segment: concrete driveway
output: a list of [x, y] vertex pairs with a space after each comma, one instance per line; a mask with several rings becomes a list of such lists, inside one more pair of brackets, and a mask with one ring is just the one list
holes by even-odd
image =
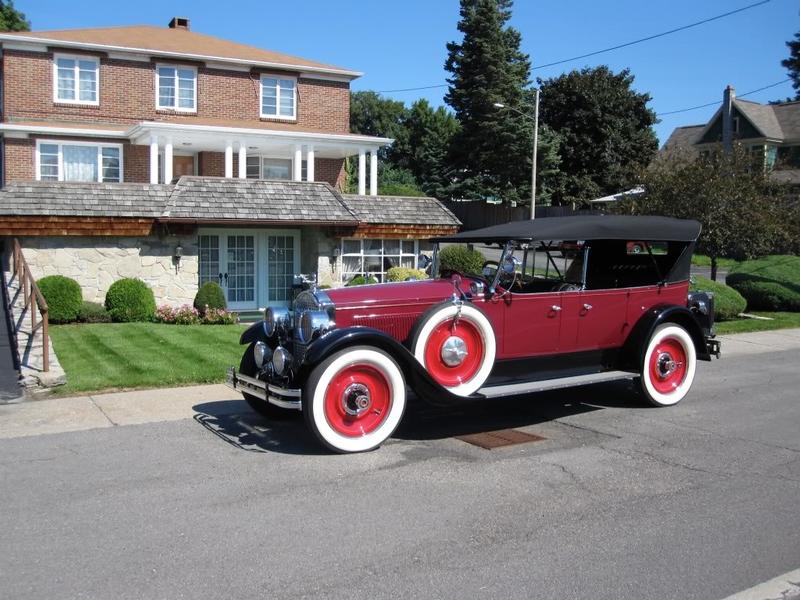
[[[696, 385], [685, 401], [670, 409], [650, 409], [639, 404], [627, 384], [607, 384], [469, 406], [454, 412], [412, 405], [396, 437], [375, 452], [337, 457], [320, 451], [299, 419], [266, 424], [221, 387], [173, 389], [170, 403], [154, 392], [37, 402], [0, 407], [1, 536], [0, 587], [8, 598], [399, 598], [722, 598], [800, 567], [800, 451], [797, 358], [800, 330], [736, 337], [725, 345], [723, 360], [700, 364]], [[540, 442], [486, 451], [452, 436], [510, 427], [543, 437]], [[54, 403], [59, 403], [77, 412], [55, 418]], [[81, 415], [98, 416], [90, 424]]]

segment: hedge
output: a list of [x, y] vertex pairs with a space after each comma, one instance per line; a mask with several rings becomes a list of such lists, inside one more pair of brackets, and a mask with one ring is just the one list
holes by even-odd
[[106, 295], [105, 306], [114, 321], [120, 322], [147, 321], [153, 318], [156, 308], [153, 291], [141, 279], [127, 278], [114, 282], [110, 287]]
[[378, 279], [371, 275], [366, 277], [361, 275], [357, 275], [345, 284], [347, 286], [355, 286], [369, 284], [375, 284], [379, 283]]
[[454, 271], [463, 274], [481, 275], [483, 266], [486, 259], [482, 253], [476, 250], [470, 250], [466, 247], [462, 245], [452, 245], [444, 248], [439, 252], [440, 272], [445, 271]]
[[57, 323], [68, 323], [76, 320], [83, 301], [80, 285], [73, 279], [59, 275], [51, 275], [38, 280], [37, 284], [48, 306], [48, 317], [50, 322]]
[[404, 267], [392, 267], [387, 272], [387, 281], [392, 282], [399, 282], [414, 279], [418, 280], [427, 279], [427, 275], [425, 271], [421, 269], [416, 269]]
[[111, 322], [111, 316], [103, 304], [88, 301], [84, 301], [79, 309], [77, 317], [77, 321], [85, 323], [104, 323]]
[[732, 288], [722, 283], [700, 276], [694, 276], [694, 282], [690, 287], [690, 291], [701, 291], [712, 292], [714, 296], [715, 320], [720, 321], [731, 320], [736, 318], [738, 314], [744, 312], [747, 306], [747, 302], [741, 294]]
[[739, 292], [746, 299], [749, 310], [783, 311], [800, 312], [800, 257], [789, 255], [773, 255], [754, 260], [745, 261], [736, 266], [727, 276], [726, 283]]

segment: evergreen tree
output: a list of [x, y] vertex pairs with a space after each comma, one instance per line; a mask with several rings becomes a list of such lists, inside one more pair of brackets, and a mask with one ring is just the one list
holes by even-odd
[[639, 94], [632, 87], [634, 78], [627, 69], [615, 74], [606, 65], [572, 72], [545, 81], [539, 80], [542, 95], [541, 116], [544, 123], [559, 135], [561, 144], [560, 153], [561, 159], [559, 180], [555, 187], [554, 200], [555, 204], [582, 203], [593, 198], [623, 191], [634, 186], [641, 167], [650, 163], [657, 153], [658, 143], [652, 127], [657, 121], [656, 114], [646, 106], [651, 98], [647, 93]]
[[30, 31], [30, 22], [25, 18], [25, 14], [15, 9], [13, 0], [0, 0], [0, 31]]
[[[506, 201], [523, 200], [530, 195], [530, 158], [532, 147], [532, 120], [525, 115], [531, 114], [530, 107], [525, 105], [526, 89], [530, 82], [530, 64], [528, 56], [520, 51], [520, 32], [507, 25], [511, 15], [512, 0], [461, 0], [459, 30], [463, 35], [462, 41], [447, 43], [448, 57], [444, 67], [450, 74], [445, 100], [453, 109], [462, 128], [452, 137], [449, 156], [453, 170], [457, 196], [475, 198], [501, 198]], [[507, 109], [498, 109], [494, 103], [503, 103]]]
[[782, 61], [781, 65], [787, 69], [789, 76], [792, 81], [792, 86], [795, 91], [795, 100], [800, 100], [800, 32], [796, 32], [794, 40], [785, 42], [790, 51], [790, 56]]

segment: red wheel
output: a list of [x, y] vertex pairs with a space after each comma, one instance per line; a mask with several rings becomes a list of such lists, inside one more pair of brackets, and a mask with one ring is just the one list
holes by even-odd
[[643, 360], [641, 381], [643, 391], [649, 402], [657, 406], [665, 406], [677, 404], [688, 393], [694, 378], [696, 367], [696, 353], [693, 341], [686, 330], [675, 324], [666, 324], [657, 328], [650, 340]]
[[448, 303], [439, 306], [423, 317], [424, 321], [413, 339], [412, 346], [415, 357], [426, 369], [435, 381], [456, 395], [468, 396], [478, 390], [485, 382], [494, 366], [496, 347], [494, 332], [488, 319], [480, 310], [468, 304], [459, 306], [452, 303]]
[[396, 428], [403, 414], [406, 400], [405, 383], [402, 373], [393, 359], [387, 354], [377, 349], [365, 347], [355, 347], [338, 352], [315, 368], [310, 377], [303, 392], [302, 405], [307, 424], [322, 443], [337, 452], [358, 452], [375, 448], [388, 438]]

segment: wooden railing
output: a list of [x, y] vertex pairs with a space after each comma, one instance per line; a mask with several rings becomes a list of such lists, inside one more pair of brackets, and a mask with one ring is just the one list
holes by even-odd
[[[49, 324], [48, 305], [40, 291], [24, 257], [19, 241], [15, 238], [13, 242], [13, 266], [12, 273], [23, 293], [24, 307], [30, 311], [31, 321], [31, 340], [37, 329], [42, 328], [43, 372], [49, 372]], [[37, 313], [41, 314], [41, 318], [37, 323]]]

